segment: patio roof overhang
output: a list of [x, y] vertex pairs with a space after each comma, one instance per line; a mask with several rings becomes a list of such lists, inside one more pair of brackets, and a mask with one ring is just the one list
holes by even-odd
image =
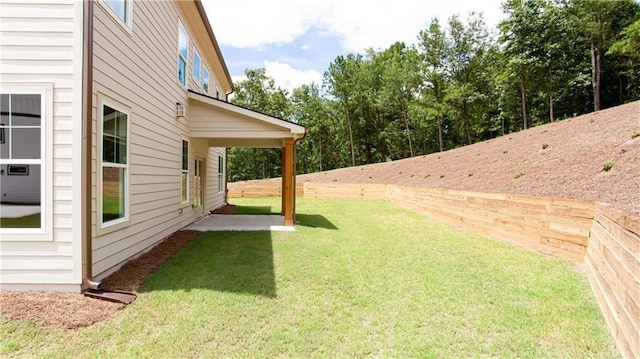
[[201, 94], [189, 91], [188, 95], [189, 99], [188, 113], [190, 136], [194, 138], [207, 138], [210, 147], [239, 147], [262, 148], [280, 148], [285, 146], [285, 139], [299, 140], [307, 133], [305, 127], [300, 125], [223, 101]]
[[206, 138], [210, 147], [282, 148], [282, 212], [285, 226], [292, 226], [295, 221], [295, 143], [305, 137], [306, 127], [239, 106], [191, 91], [188, 94], [189, 103], [187, 116], [189, 125], [190, 138]]

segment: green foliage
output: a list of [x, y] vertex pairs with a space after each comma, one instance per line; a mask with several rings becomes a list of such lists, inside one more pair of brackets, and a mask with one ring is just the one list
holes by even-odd
[[[297, 173], [308, 173], [364, 164], [384, 162], [441, 151], [492, 138], [533, 126], [581, 115], [594, 109], [596, 101], [604, 108], [640, 99], [640, 65], [638, 40], [640, 36], [640, 5], [632, 0], [609, 1], [591, 0], [505, 0], [502, 7], [507, 17], [499, 24], [497, 37], [486, 27], [482, 15], [471, 13], [465, 20], [455, 14], [443, 25], [436, 18], [418, 34], [415, 47], [398, 41], [385, 49], [368, 49], [364, 53], [340, 55], [329, 64], [322, 84], [308, 84], [296, 89], [290, 94], [274, 85], [263, 69], [246, 70], [247, 80], [236, 84], [235, 103], [304, 125], [309, 132], [297, 148]], [[231, 181], [280, 176], [280, 150], [231, 149], [229, 159], [229, 177]]]
[[612, 169], [614, 164], [613, 161], [608, 161], [604, 163], [603, 167], [603, 171], [607, 172], [611, 170]]
[[517, 179], [525, 175], [525, 173], [524, 172], [521, 172], [517, 173], [514, 177], [514, 179]]
[[631, 137], [633, 139], [638, 138], [636, 137], [640, 137], [640, 132], [634, 132]]

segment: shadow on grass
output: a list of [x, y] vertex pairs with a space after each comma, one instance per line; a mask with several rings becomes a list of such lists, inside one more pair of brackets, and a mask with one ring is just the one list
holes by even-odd
[[280, 214], [280, 213], [279, 209], [278, 211], [272, 210], [272, 206], [246, 206], [242, 205], [236, 207], [234, 214], [244, 214], [267, 215], [276, 214], [276, 215]]
[[335, 225], [323, 216], [315, 214], [296, 214], [297, 225], [308, 227], [316, 228], [331, 229], [335, 230], [338, 229]]
[[186, 248], [151, 276], [145, 283], [143, 291], [149, 292], [157, 290], [181, 290], [188, 291], [196, 289], [208, 289], [216, 291], [250, 294], [272, 298], [276, 298], [276, 290], [271, 233], [266, 231], [254, 232], [204, 232], [196, 238], [192, 244]]

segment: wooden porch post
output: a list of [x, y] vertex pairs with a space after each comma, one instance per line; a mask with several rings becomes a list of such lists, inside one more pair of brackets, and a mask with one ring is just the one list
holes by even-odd
[[285, 215], [285, 187], [286, 167], [285, 165], [286, 161], [286, 148], [284, 145], [281, 149], [281, 215]]
[[294, 154], [294, 138], [285, 138], [283, 169], [283, 177], [282, 192], [283, 204], [284, 226], [290, 226], [294, 225], [294, 200], [295, 198], [294, 193], [295, 189], [293, 185]]

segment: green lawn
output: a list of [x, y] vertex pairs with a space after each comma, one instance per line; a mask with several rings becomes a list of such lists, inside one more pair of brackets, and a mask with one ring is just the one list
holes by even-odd
[[0, 228], [41, 228], [41, 214], [39, 213], [21, 217], [14, 218], [6, 217], [0, 218]]
[[[576, 272], [572, 263], [534, 253], [470, 233], [434, 223], [422, 216], [381, 201], [348, 201], [299, 199], [297, 207], [300, 223], [295, 233], [237, 232], [203, 233], [195, 242], [148, 279], [137, 300], [113, 320], [73, 332], [59, 330], [48, 332], [32, 324], [0, 321], [2, 351], [3, 355], [59, 357], [181, 357], [430, 357], [437, 358], [460, 357], [616, 357], [617, 353], [584, 274]], [[232, 202], [264, 212], [279, 212], [279, 199], [232, 200]]]

